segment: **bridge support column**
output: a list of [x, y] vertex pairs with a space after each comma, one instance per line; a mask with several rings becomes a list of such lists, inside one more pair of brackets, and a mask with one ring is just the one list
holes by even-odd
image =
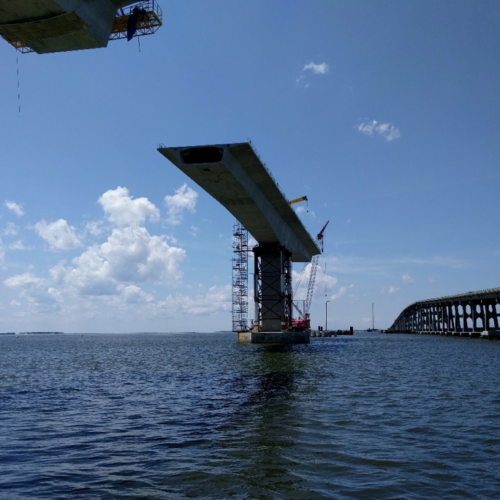
[[266, 332], [279, 332], [286, 329], [291, 324], [292, 316], [291, 267], [291, 253], [279, 244], [261, 244], [254, 249], [254, 296], [256, 311], [255, 317], [257, 318], [259, 329]]
[[292, 295], [291, 252], [281, 245], [272, 243], [261, 244], [254, 249], [254, 281], [255, 323], [253, 329], [247, 332], [238, 332], [238, 342], [243, 343], [309, 343], [310, 331], [294, 331], [290, 329], [292, 322]]

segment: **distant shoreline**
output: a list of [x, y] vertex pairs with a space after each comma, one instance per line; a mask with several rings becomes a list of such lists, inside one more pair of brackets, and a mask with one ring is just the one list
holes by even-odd
[[36, 331], [32, 332], [19, 332], [19, 335], [30, 335], [35, 334], [40, 335], [63, 334], [65, 333], [63, 332], [39, 332]]

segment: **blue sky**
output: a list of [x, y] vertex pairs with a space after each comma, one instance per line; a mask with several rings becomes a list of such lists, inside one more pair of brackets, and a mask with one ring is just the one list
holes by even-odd
[[325, 300], [329, 300], [329, 328], [371, 327], [371, 305], [375, 302], [376, 326], [386, 329], [404, 307], [416, 300], [497, 287], [500, 251], [498, 192], [500, 177], [500, 4], [496, 1], [275, 1], [159, 1], [164, 13], [164, 26], [154, 35], [139, 40], [110, 42], [106, 49], [43, 55], [19, 54], [20, 115], [18, 105], [16, 51], [6, 43], [0, 43], [0, 168], [0, 331], [57, 330], [69, 332], [206, 331], [231, 329], [231, 244], [233, 217], [157, 152], [158, 143], [174, 146], [251, 141], [288, 197], [309, 196], [309, 205], [296, 206], [308, 230], [315, 236], [328, 219], [324, 254], [320, 259], [312, 316], [313, 326], [325, 324]]

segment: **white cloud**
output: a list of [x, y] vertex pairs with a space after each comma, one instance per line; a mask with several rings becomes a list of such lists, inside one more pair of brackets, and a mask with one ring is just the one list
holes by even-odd
[[51, 269], [51, 274], [55, 280], [64, 282], [84, 295], [111, 295], [119, 293], [119, 284], [126, 283], [150, 282], [173, 285], [180, 281], [182, 274], [179, 266], [185, 259], [185, 251], [180, 248], [169, 246], [164, 236], [151, 236], [144, 227], [133, 226], [124, 228], [115, 228], [107, 240], [101, 245], [93, 245], [77, 258], [73, 259], [73, 266], [65, 267], [63, 262]]
[[202, 289], [193, 297], [177, 294], [175, 296], [169, 295], [165, 300], [158, 303], [157, 306], [158, 313], [170, 316], [185, 315], [204, 315], [219, 312], [230, 312], [232, 307], [231, 297], [232, 291], [231, 285], [224, 285], [222, 286], [213, 286], [206, 290]]
[[17, 216], [21, 217], [25, 214], [24, 210], [21, 205], [15, 202], [6, 200], [5, 202], [5, 206], [10, 210], [14, 212]]
[[316, 216], [315, 212], [311, 210], [310, 210], [306, 207], [302, 206], [300, 206], [296, 208], [295, 211], [299, 217], [302, 216], [306, 216], [306, 215], [312, 218], [315, 218]]
[[316, 64], [312, 62], [310, 62], [304, 66], [303, 71], [307, 71], [309, 70], [313, 72], [314, 74], [318, 74], [323, 75], [328, 73], [329, 71], [329, 65], [325, 62], [319, 63], [321, 64]]
[[415, 282], [415, 279], [413, 278], [408, 274], [404, 274], [402, 277], [402, 279], [403, 283], [407, 284], [411, 284]]
[[103, 227], [102, 229], [103, 222], [101, 221], [93, 221], [91, 222], [87, 222], [85, 226], [85, 231], [93, 236], [98, 236], [102, 234], [103, 232]]
[[[135, 199], [129, 195], [128, 189], [123, 187], [117, 187], [116, 189], [107, 191], [100, 197], [98, 201], [101, 205], [109, 221], [119, 226], [135, 225], [139, 225], [143, 223], [148, 219], [152, 222], [159, 220], [159, 210], [148, 199], [143, 197]], [[96, 230], [95, 225], [92, 229]]]
[[18, 240], [14, 242], [10, 244], [9, 244], [8, 248], [11, 250], [25, 250], [28, 248], [23, 244], [22, 240]]
[[152, 294], [148, 294], [136, 285], [130, 285], [128, 286], [120, 287], [121, 296], [126, 304], [137, 304], [150, 303], [154, 301], [154, 298]]
[[[48, 312], [58, 310], [62, 302], [62, 297], [60, 292], [49, 285], [45, 279], [39, 278], [30, 273], [25, 273], [21, 275], [16, 275], [3, 281], [4, 285], [9, 288], [21, 290], [20, 297], [26, 299], [30, 308], [39, 312]], [[19, 302], [12, 301], [16, 304]]]
[[74, 232], [75, 228], [71, 226], [63, 219], [60, 219], [51, 223], [47, 223], [43, 220], [35, 224], [34, 228], [39, 235], [53, 248], [61, 250], [67, 250], [74, 249], [82, 244]]
[[[310, 279], [312, 264], [308, 262], [305, 266], [300, 273], [299, 273], [294, 270], [292, 272], [292, 283], [294, 294], [296, 300], [305, 300]], [[328, 289], [332, 289], [338, 281], [336, 277], [328, 275], [321, 266], [318, 266], [316, 273], [314, 292], [314, 296], [318, 296], [324, 294]]]
[[352, 284], [348, 286], [341, 286], [338, 292], [337, 293], [330, 296], [330, 300], [337, 300], [343, 296], [344, 295], [345, 295], [348, 290], [353, 288], [354, 286], [354, 284]]
[[366, 123], [362, 123], [356, 127], [358, 131], [372, 137], [373, 134], [378, 134], [385, 138], [389, 142], [394, 140], [400, 137], [400, 131], [393, 124], [389, 123], [378, 123], [375, 119], [370, 122]]
[[183, 218], [183, 213], [186, 209], [194, 214], [198, 196], [199, 194], [185, 184], [176, 190], [174, 195], [166, 195], [164, 200], [167, 208], [167, 221], [173, 225], [177, 225], [181, 223]]
[[6, 227], [3, 234], [5, 235], [3, 236], [15, 236], [18, 234], [19, 230], [18, 226], [15, 224], [11, 222], [9, 222]]

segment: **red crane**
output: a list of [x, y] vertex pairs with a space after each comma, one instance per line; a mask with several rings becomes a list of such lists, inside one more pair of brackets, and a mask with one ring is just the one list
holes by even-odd
[[[319, 259], [319, 254], [312, 256], [311, 264], [309, 281], [306, 298], [304, 302], [304, 309], [302, 312], [295, 303], [293, 304], [301, 316], [301, 319], [291, 321], [293, 326], [308, 329], [310, 328], [310, 313], [309, 313], [314, 291], [316, 276]], [[316, 242], [320, 247], [322, 253], [323, 251], [323, 241], [324, 231], [329, 223], [329, 219], [317, 235]], [[299, 277], [299, 285], [301, 279]]]

